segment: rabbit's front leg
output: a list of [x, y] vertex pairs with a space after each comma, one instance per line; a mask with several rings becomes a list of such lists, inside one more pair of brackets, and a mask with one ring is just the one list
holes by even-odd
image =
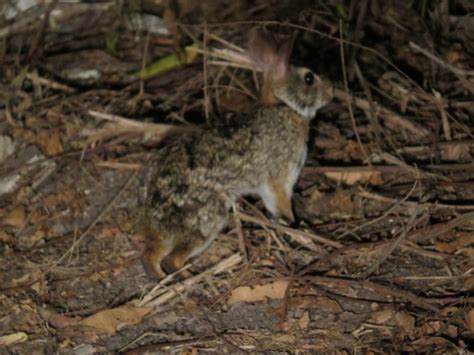
[[286, 179], [280, 178], [272, 179], [262, 186], [259, 190], [260, 197], [261, 197], [267, 210], [275, 217], [283, 216], [285, 218], [290, 222], [294, 222], [295, 220], [292, 208], [291, 195], [292, 191], [288, 191]]
[[272, 187], [275, 195], [276, 201], [276, 205], [278, 212], [278, 214], [286, 218], [289, 222], [293, 223], [295, 220], [292, 207], [291, 190], [288, 194], [285, 181], [282, 179], [278, 179], [272, 182]]

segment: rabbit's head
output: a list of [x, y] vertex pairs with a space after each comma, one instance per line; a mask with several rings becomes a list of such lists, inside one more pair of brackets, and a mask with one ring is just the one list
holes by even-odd
[[314, 117], [318, 109], [327, 104], [333, 98], [333, 89], [331, 83], [317, 75], [308, 68], [291, 66], [289, 60], [292, 49], [293, 42], [293, 38], [279, 45], [271, 35], [260, 29], [253, 29], [249, 34], [248, 53], [255, 66], [263, 71], [262, 103], [266, 105], [272, 105], [282, 102], [303, 116], [309, 119]]

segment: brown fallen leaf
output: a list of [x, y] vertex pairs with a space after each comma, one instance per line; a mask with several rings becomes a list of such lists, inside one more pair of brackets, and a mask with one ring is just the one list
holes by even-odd
[[26, 333], [22, 332], [6, 335], [0, 337], [0, 346], [6, 346], [20, 343], [24, 342], [28, 340], [28, 336]]
[[452, 253], [468, 246], [472, 244], [474, 244], [474, 234], [466, 234], [458, 237], [448, 243], [438, 243], [434, 246], [437, 251], [445, 253]]
[[116, 308], [104, 310], [99, 312], [80, 321], [78, 325], [86, 326], [94, 328], [98, 332], [103, 333], [110, 336], [114, 334], [123, 327], [129, 325], [133, 325], [139, 323], [153, 309], [150, 307], [143, 307], [124, 306]]
[[424, 335], [430, 335], [435, 334], [440, 331], [440, 330], [442, 327], [442, 323], [439, 321], [429, 321], [431, 322], [427, 322], [421, 325], [421, 333]]
[[240, 302], [254, 302], [265, 301], [268, 299], [282, 299], [284, 296], [289, 283], [289, 281], [285, 280], [279, 280], [263, 285], [259, 285], [252, 287], [246, 286], [238, 287], [232, 291], [228, 303], [230, 305]]
[[37, 139], [37, 143], [43, 153], [47, 156], [54, 156], [59, 154], [63, 152], [63, 147], [61, 141], [60, 136], [58, 131], [54, 130], [42, 129], [38, 134]]
[[18, 228], [20, 228], [24, 226], [26, 218], [26, 215], [25, 210], [23, 206], [18, 206], [9, 212], [2, 220], [1, 224]]
[[474, 309], [471, 309], [465, 316], [465, 321], [467, 326], [471, 332], [474, 332]]
[[296, 337], [293, 335], [285, 334], [287, 335], [283, 335], [275, 337], [275, 342], [280, 342], [285, 343], [294, 344]]
[[440, 151], [441, 159], [444, 161], [465, 162], [472, 161], [472, 157], [470, 153], [470, 148], [469, 144], [463, 143], [453, 144], [447, 145], [442, 147]]
[[395, 322], [405, 334], [412, 338], [415, 338], [416, 333], [415, 326], [415, 318], [407, 313], [399, 311], [400, 312], [396, 312], [395, 317]]
[[329, 298], [331, 297], [319, 296], [307, 296], [303, 297], [295, 297], [290, 299], [290, 306], [301, 309], [309, 309], [307, 308], [314, 309], [312, 308], [319, 309], [323, 309], [327, 312], [335, 314], [339, 314], [343, 312], [343, 309], [336, 300]]
[[0, 242], [5, 243], [9, 243], [14, 241], [14, 240], [13, 236], [2, 230], [0, 230]]
[[353, 216], [355, 208], [352, 198], [352, 192], [344, 189], [338, 189], [333, 192], [321, 192], [317, 190], [313, 191], [308, 199], [302, 200], [303, 206], [296, 205], [295, 207], [300, 214], [307, 218], [311, 218], [315, 216], [318, 218], [332, 218], [343, 219], [349, 216]]
[[465, 289], [470, 290], [474, 290], [474, 276], [469, 277], [466, 281], [465, 281], [463, 286], [464, 286]]
[[344, 148], [344, 151], [349, 158], [353, 160], [363, 160], [366, 158], [360, 146], [356, 141], [350, 140], [349, 140]]
[[78, 323], [81, 319], [80, 317], [69, 317], [62, 315], [58, 314], [54, 314], [49, 320], [49, 321], [53, 327], [58, 328], [64, 328]]
[[384, 309], [386, 310], [376, 311], [378, 312], [373, 312], [370, 318], [370, 320], [376, 324], [384, 324], [391, 320], [393, 318], [395, 314], [395, 310], [391, 309]]
[[351, 171], [329, 171], [324, 173], [325, 176], [331, 179], [345, 184], [351, 186], [358, 184], [382, 185], [383, 181], [382, 176], [380, 171]]
[[309, 312], [307, 311], [303, 313], [303, 314], [298, 321], [298, 325], [301, 330], [307, 329], [310, 321]]
[[453, 325], [449, 325], [446, 331], [446, 334], [451, 337], [454, 338], [456, 338], [458, 335], [458, 327]]

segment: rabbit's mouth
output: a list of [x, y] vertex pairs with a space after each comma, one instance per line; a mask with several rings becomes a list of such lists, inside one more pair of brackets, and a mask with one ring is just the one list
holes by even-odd
[[296, 112], [309, 120], [313, 119], [316, 115], [319, 109], [323, 107], [330, 102], [333, 96], [332, 91], [333, 93], [332, 87], [320, 92], [317, 96], [315, 101], [309, 105], [303, 102], [296, 97], [283, 94], [284, 95], [276, 95], [279, 99]]

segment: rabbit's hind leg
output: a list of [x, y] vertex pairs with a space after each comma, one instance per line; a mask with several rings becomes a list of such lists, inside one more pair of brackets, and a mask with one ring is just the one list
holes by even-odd
[[171, 252], [172, 246], [169, 239], [157, 230], [153, 228], [147, 228], [145, 232], [145, 236], [147, 239], [147, 246], [145, 250], [142, 255], [142, 263], [146, 273], [150, 278], [159, 279], [157, 280], [163, 279], [166, 275], [161, 266], [163, 258]]

